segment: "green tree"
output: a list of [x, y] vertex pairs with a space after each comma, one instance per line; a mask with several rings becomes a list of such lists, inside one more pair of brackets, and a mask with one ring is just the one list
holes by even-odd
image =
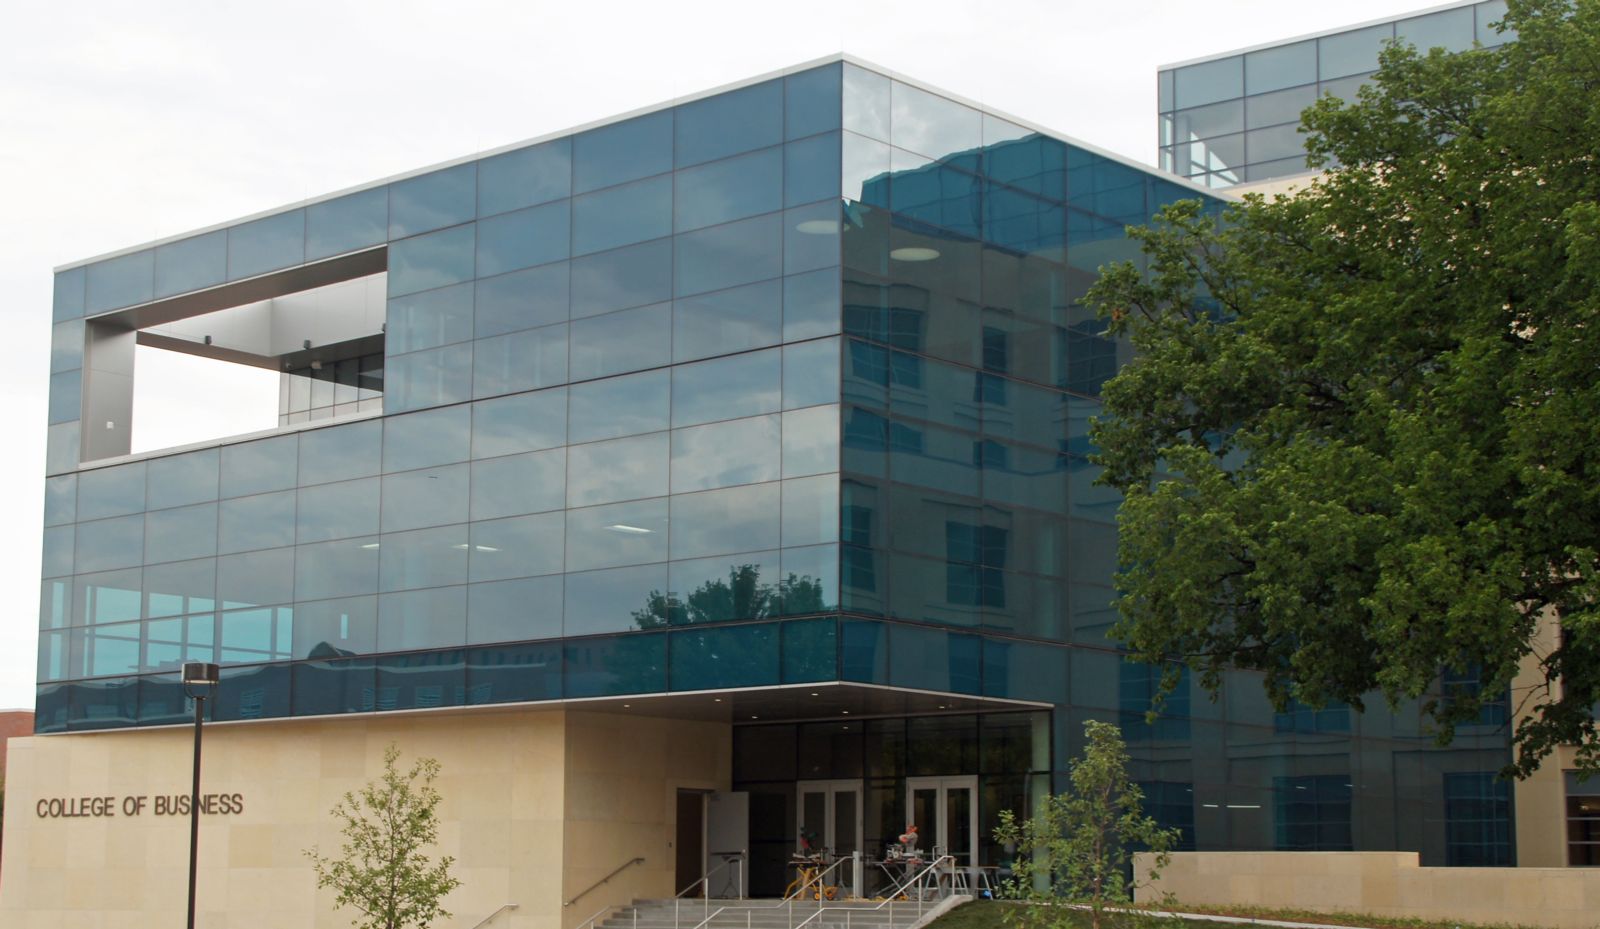
[[[1351, 104], [1326, 97], [1304, 113], [1312, 164], [1332, 169], [1292, 198], [1248, 198], [1220, 219], [1193, 201], [1166, 209], [1152, 228], [1135, 230], [1147, 267], [1110, 266], [1088, 297], [1114, 333], [1131, 339], [1137, 354], [1104, 388], [1105, 414], [1091, 429], [1106, 482], [1122, 491], [1118, 636], [1144, 659], [1182, 658], [1214, 694], [1230, 666], [1261, 670], [1275, 703], [1346, 701], [1359, 709], [1374, 690], [1391, 704], [1418, 697], [1443, 742], [1479, 714], [1481, 701], [1502, 697], [1525, 658], [1541, 669], [1542, 685], [1513, 695], [1528, 717], [1517, 725], [1515, 773], [1526, 774], [1558, 744], [1577, 744], [1581, 768], [1600, 768], [1594, 708], [1600, 697], [1600, 150], [1600, 4], [1595, 0], [1512, 0], [1505, 20], [1516, 40], [1454, 55], [1390, 47], [1372, 84]], [[1439, 693], [1441, 671], [1480, 675], [1482, 688]], [[1551, 620], [1562, 628], [1558, 645], [1535, 653], [1534, 631]]]
[[405, 773], [396, 768], [400, 750], [392, 743], [385, 750], [383, 775], [355, 792], [347, 792], [330, 813], [342, 823], [343, 843], [338, 856], [323, 856], [315, 846], [304, 853], [313, 861], [319, 887], [332, 887], [336, 893], [336, 907], [353, 907], [359, 914], [353, 923], [360, 929], [423, 929], [435, 919], [452, 915], [442, 908], [442, 899], [461, 883], [449, 874], [454, 858], [446, 856], [432, 862], [426, 849], [437, 841], [439, 793], [431, 786], [441, 767], [435, 759], [421, 758]]
[[[1006, 909], [1005, 922], [1020, 929], [1061, 929], [1078, 925], [1082, 907], [1087, 910], [1092, 929], [1101, 929], [1108, 909], [1131, 905], [1134, 890], [1155, 880], [1170, 860], [1169, 850], [1179, 839], [1178, 829], [1163, 829], [1141, 810], [1142, 790], [1128, 778], [1128, 754], [1115, 724], [1091, 720], [1085, 723], [1086, 744], [1082, 756], [1071, 764], [1069, 792], [1044, 797], [1035, 816], [1020, 822], [1012, 810], [1001, 811], [995, 840], [1016, 850], [1012, 878], [1003, 889], [1007, 895], [1036, 905]], [[1130, 875], [1131, 855], [1140, 849], [1156, 856], [1143, 884], [1136, 885]]]

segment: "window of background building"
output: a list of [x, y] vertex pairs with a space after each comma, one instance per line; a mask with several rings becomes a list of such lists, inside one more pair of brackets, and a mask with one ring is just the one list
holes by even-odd
[[1591, 778], [1586, 781], [1580, 781], [1576, 772], [1565, 773], [1568, 856], [1568, 865], [1573, 866], [1600, 866], [1600, 778]]

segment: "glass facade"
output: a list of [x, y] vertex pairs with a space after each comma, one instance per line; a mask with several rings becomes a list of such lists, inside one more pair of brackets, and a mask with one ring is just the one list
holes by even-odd
[[[1508, 809], [1440, 790], [1445, 774], [1493, 771], [1509, 757], [1503, 727], [1474, 727], [1448, 751], [1435, 748], [1414, 707], [1393, 715], [1332, 708], [1275, 713], [1251, 675], [1236, 675], [1216, 703], [1183, 687], [1156, 717], [1147, 716], [1157, 674], [1123, 659], [1105, 636], [1113, 617], [1116, 495], [1095, 484], [1087, 433], [1101, 385], [1129, 355], [1080, 302], [1102, 263], [1137, 256], [1123, 229], [1189, 192], [1183, 185], [851, 62], [834, 62], [57, 275], [54, 377], [81, 371], [84, 318], [278, 268], [381, 247], [387, 249], [387, 319], [381, 356], [285, 374], [286, 419], [279, 434], [80, 466], [78, 416], [69, 398], [50, 427], [37, 726], [47, 732], [177, 723], [185, 711], [172, 672], [186, 659], [225, 665], [217, 719], [249, 719], [832, 682], [1015, 701], [1046, 709], [864, 722], [845, 739], [800, 724], [738, 724], [734, 778], [768, 797], [758, 843], [792, 843], [795, 780], [859, 778], [875, 843], [909, 801], [900, 777], [977, 777], [971, 804], [988, 836], [994, 815], [1060, 783], [1089, 716], [1121, 723], [1156, 811], [1194, 849], [1300, 847], [1415, 848], [1444, 863], [1447, 822], [1509, 823]], [[381, 404], [381, 416], [338, 420], [347, 402]]]
[[1494, 29], [1505, 14], [1505, 0], [1484, 0], [1372, 25], [1368, 25], [1224, 56], [1158, 71], [1161, 168], [1212, 188], [1307, 173], [1303, 137], [1299, 131], [1300, 114], [1324, 93], [1351, 100], [1377, 69], [1379, 52], [1390, 41], [1411, 44], [1424, 53], [1435, 47], [1451, 52], [1498, 45], [1508, 38]]

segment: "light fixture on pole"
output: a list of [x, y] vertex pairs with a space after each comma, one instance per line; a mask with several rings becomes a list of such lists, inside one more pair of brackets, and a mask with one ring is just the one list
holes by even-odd
[[194, 740], [192, 789], [190, 799], [190, 850], [188, 880], [187, 929], [194, 929], [197, 867], [197, 849], [200, 799], [201, 747], [201, 733], [205, 700], [214, 693], [220, 678], [218, 664], [203, 662], [186, 662], [182, 664], [181, 679], [184, 692], [194, 703]]

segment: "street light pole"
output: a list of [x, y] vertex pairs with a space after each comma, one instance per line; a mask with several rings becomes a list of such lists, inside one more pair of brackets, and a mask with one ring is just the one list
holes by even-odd
[[219, 682], [219, 670], [216, 664], [201, 662], [184, 662], [182, 669], [182, 682], [185, 693], [194, 701], [193, 777], [190, 801], [190, 844], [188, 882], [187, 929], [195, 929], [195, 916], [201, 764], [202, 726], [205, 700]]

